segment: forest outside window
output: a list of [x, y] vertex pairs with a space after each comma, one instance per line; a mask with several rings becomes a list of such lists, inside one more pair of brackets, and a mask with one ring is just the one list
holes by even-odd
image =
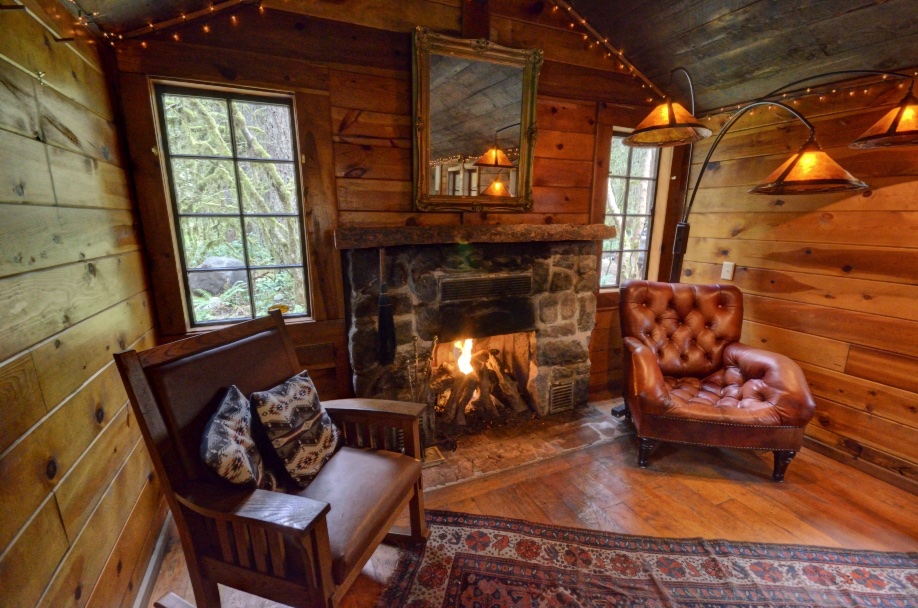
[[308, 315], [308, 290], [304, 252], [304, 236], [291, 100], [280, 97], [264, 97], [164, 86], [157, 89], [166, 166], [191, 326], [248, 319], [266, 315], [270, 307], [279, 307], [289, 315]]
[[651, 148], [636, 148], [625, 146], [623, 141], [627, 135], [615, 133], [611, 139], [604, 223], [615, 226], [617, 233], [615, 238], [603, 240], [600, 284], [601, 288], [613, 288], [630, 279], [645, 279], [647, 275], [659, 162], [659, 150]]

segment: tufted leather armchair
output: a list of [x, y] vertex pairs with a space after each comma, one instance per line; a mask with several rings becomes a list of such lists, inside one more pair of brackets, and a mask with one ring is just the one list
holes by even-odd
[[639, 437], [639, 465], [646, 468], [650, 453], [659, 441], [745, 449], [772, 450], [775, 457], [773, 480], [782, 481], [788, 465], [801, 446], [805, 427], [813, 415], [815, 406], [801, 369], [788, 357], [739, 343], [743, 316], [742, 293], [735, 287], [727, 285], [691, 285], [629, 280], [620, 287], [621, 330], [625, 347], [625, 400]]

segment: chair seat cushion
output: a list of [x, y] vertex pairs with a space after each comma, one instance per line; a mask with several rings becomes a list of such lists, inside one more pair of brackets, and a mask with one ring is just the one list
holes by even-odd
[[336, 583], [340, 584], [380, 532], [397, 505], [409, 494], [420, 475], [421, 463], [416, 459], [390, 451], [365, 450], [343, 447], [329, 460], [307, 488], [297, 495], [329, 503], [331, 507], [327, 520], [332, 561], [332, 574]]
[[737, 374], [734, 379], [720, 371], [702, 379], [691, 377], [677, 378], [666, 376], [664, 380], [670, 392], [672, 403], [665, 412], [666, 416], [703, 421], [772, 426], [782, 426], [787, 424], [777, 405], [778, 392], [760, 379], [745, 380]]

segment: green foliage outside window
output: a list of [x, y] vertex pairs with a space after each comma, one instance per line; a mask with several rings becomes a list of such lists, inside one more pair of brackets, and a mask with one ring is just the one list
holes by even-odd
[[272, 305], [284, 305], [290, 314], [308, 314], [308, 299], [292, 126], [292, 106], [272, 99], [263, 101], [206, 92], [161, 90], [160, 98], [170, 179], [194, 324], [264, 316]]
[[616, 237], [603, 241], [600, 286], [605, 288], [617, 286], [626, 280], [646, 278], [659, 157], [659, 150], [647, 148], [631, 148], [623, 144], [624, 136], [616, 135], [612, 138], [610, 150], [609, 175], [607, 179], [607, 200], [604, 220], [606, 224], [616, 227]]

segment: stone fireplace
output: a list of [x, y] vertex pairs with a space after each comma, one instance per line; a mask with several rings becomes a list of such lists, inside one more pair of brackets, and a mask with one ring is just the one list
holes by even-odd
[[[595, 320], [598, 273], [597, 240], [610, 237], [608, 226], [527, 226], [471, 226], [338, 229], [335, 244], [344, 251], [345, 296], [348, 304], [349, 350], [356, 395], [363, 397], [410, 400], [419, 380], [408, 373], [414, 362], [427, 360], [437, 338], [436, 365], [450, 358], [449, 350], [455, 340], [492, 338], [482, 349], [500, 343], [500, 349], [492, 349], [516, 383], [526, 404], [540, 416], [586, 404], [590, 372], [589, 343]], [[380, 289], [379, 248], [385, 248], [385, 279], [393, 308], [397, 342], [395, 362], [384, 367], [377, 360], [377, 314]]]

